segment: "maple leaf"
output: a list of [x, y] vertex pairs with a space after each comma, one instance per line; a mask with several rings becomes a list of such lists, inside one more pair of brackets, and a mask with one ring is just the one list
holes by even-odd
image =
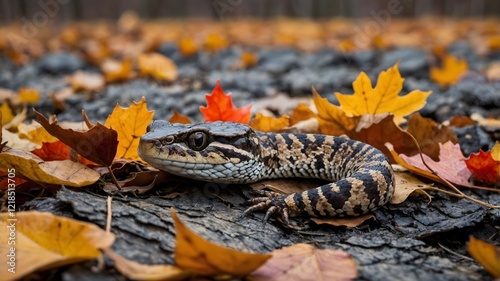
[[253, 120], [251, 120], [249, 124], [254, 130], [265, 132], [283, 132], [285, 128], [289, 126], [289, 116], [285, 115], [278, 118], [276, 118], [269, 116], [264, 116], [258, 112]]
[[67, 79], [74, 91], [78, 91], [82, 90], [87, 91], [98, 91], [105, 86], [105, 80], [104, 76], [99, 73], [94, 73], [81, 71], [77, 71], [69, 77]]
[[[113, 243], [115, 238], [113, 234], [106, 232], [96, 225], [64, 217], [54, 215], [47, 212], [40, 212], [30, 211], [28, 212], [16, 212], [16, 220], [15, 227], [16, 235], [16, 270], [15, 274], [4, 274], [2, 280], [17, 280], [37, 270], [52, 268], [77, 263], [82, 261], [89, 260], [102, 256], [100, 249], [110, 247]], [[0, 237], [7, 239], [9, 236], [8, 213], [2, 213], [0, 216]], [[12, 248], [4, 242], [0, 247], [1, 253], [9, 253]], [[0, 257], [1, 264], [9, 264], [10, 257], [6, 254], [2, 254]]]
[[472, 174], [467, 168], [465, 162], [465, 158], [461, 152], [459, 144], [454, 144], [450, 141], [443, 144], [439, 143], [440, 149], [439, 162], [434, 161], [428, 156], [424, 154], [422, 156], [429, 167], [439, 175], [439, 178], [427, 168], [422, 161], [420, 155], [416, 155], [410, 157], [403, 154], [398, 154], [391, 145], [387, 146], [397, 163], [415, 173], [419, 175], [441, 183], [446, 184], [441, 178], [457, 185], [474, 188], [476, 187], [468, 182], [468, 180]]
[[183, 269], [202, 275], [208, 275], [213, 276], [222, 275], [245, 276], [247, 275], [266, 262], [272, 255], [246, 253], [216, 245], [207, 241], [190, 230], [185, 225], [178, 217], [174, 209], [171, 207], [171, 214], [175, 225], [176, 233], [175, 261], [176, 265]]
[[220, 85], [220, 80], [217, 80], [216, 85], [213, 90], [211, 94], [206, 94], [207, 107], [200, 106], [200, 110], [204, 117], [207, 122], [220, 121], [226, 121], [242, 123], [246, 124], [250, 121], [251, 114], [250, 109], [251, 111], [252, 104], [251, 104], [238, 108], [235, 107], [232, 101], [232, 94], [230, 93], [226, 95]]
[[476, 178], [485, 182], [494, 184], [500, 182], [500, 142], [496, 142], [496, 143], [492, 150], [485, 152], [481, 150], [476, 154], [471, 154], [469, 159], [464, 160], [469, 170], [474, 174]]
[[123, 108], [117, 104], [103, 125], [116, 131], [118, 135], [118, 145], [115, 158], [125, 158], [135, 160], [141, 160], [137, 152], [138, 147], [141, 136], [146, 133], [147, 126], [151, 123], [154, 113], [154, 111], [149, 111], [147, 108], [147, 104], [145, 99], [143, 96], [138, 103], [133, 102], [131, 106], [127, 108]]
[[415, 90], [404, 96], [398, 96], [402, 89], [404, 78], [402, 78], [398, 70], [398, 63], [386, 71], [382, 71], [379, 75], [376, 87], [372, 89], [371, 79], [362, 71], [353, 83], [354, 95], [347, 95], [339, 93], [335, 93], [341, 107], [348, 116], [359, 116], [365, 114], [392, 113], [395, 117], [395, 122], [399, 124], [405, 121], [404, 117], [420, 109], [425, 105], [427, 97], [431, 94], [431, 91], [423, 92], [419, 90]]
[[56, 120], [51, 123], [42, 115], [36, 111], [35, 112], [41, 125], [46, 129], [48, 133], [57, 138], [87, 159], [104, 166], [109, 166], [115, 157], [118, 143], [116, 131], [107, 128], [99, 123], [87, 131], [85, 132], [80, 132], [69, 129], [65, 129], [60, 126]]
[[455, 57], [451, 55], [447, 55], [444, 59], [442, 68], [432, 67], [430, 71], [430, 78], [437, 83], [444, 87], [452, 85], [456, 83], [462, 74], [466, 72], [468, 68], [467, 62], [464, 60], [459, 60]]
[[355, 128], [359, 118], [355, 117], [348, 117], [344, 111], [339, 107], [329, 103], [327, 99], [320, 96], [314, 88], [312, 88], [313, 96], [313, 101], [316, 107], [318, 114], [320, 133], [328, 135], [338, 135], [347, 134]]
[[106, 82], [114, 82], [125, 81], [133, 77], [134, 73], [132, 69], [132, 62], [128, 59], [124, 60], [121, 62], [109, 59], [101, 65], [101, 69], [104, 75]]

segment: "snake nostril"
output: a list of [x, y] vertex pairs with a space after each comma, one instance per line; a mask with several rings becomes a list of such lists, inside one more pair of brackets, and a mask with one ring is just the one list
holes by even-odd
[[159, 148], [159, 147], [163, 146], [162, 145], [161, 141], [157, 140], [154, 141], [154, 146]]

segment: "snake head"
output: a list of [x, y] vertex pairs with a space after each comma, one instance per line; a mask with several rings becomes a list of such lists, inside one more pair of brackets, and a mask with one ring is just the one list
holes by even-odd
[[250, 182], [259, 180], [262, 167], [260, 159], [260, 144], [256, 133], [247, 125], [229, 122], [218, 122], [195, 124], [173, 124], [166, 121], [154, 121], [148, 126], [147, 133], [141, 137], [138, 149], [138, 153], [142, 159], [157, 168], [174, 174], [199, 180], [224, 183], [235, 183]]

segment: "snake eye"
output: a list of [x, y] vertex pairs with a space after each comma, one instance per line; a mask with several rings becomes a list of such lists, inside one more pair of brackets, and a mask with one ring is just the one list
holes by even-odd
[[172, 135], [167, 135], [162, 141], [162, 143], [166, 145], [171, 144], [175, 141], [175, 137]]
[[202, 132], [194, 132], [188, 136], [187, 143], [190, 148], [198, 151], [204, 149], [208, 144], [208, 137], [206, 133]]

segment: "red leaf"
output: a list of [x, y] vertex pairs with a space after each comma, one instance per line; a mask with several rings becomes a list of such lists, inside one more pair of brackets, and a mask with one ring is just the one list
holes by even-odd
[[469, 159], [466, 159], [465, 162], [469, 170], [475, 175], [477, 179], [490, 183], [495, 183], [500, 182], [500, 161], [495, 160], [492, 155], [492, 150], [487, 152], [480, 150], [479, 153], [470, 155]]
[[96, 164], [84, 158], [79, 155], [67, 145], [60, 141], [56, 141], [58, 142], [48, 143], [44, 142], [41, 148], [33, 150], [32, 153], [36, 155], [46, 161], [63, 160], [70, 160], [77, 161], [85, 165], [89, 165]]
[[200, 110], [204, 117], [207, 122], [220, 121], [229, 121], [247, 124], [251, 116], [250, 110], [252, 105], [251, 104], [240, 108], [235, 107], [232, 101], [232, 94], [230, 93], [226, 95], [222, 89], [220, 85], [220, 81], [218, 80], [214, 89], [211, 94], [206, 94], [207, 107], [200, 106]]

